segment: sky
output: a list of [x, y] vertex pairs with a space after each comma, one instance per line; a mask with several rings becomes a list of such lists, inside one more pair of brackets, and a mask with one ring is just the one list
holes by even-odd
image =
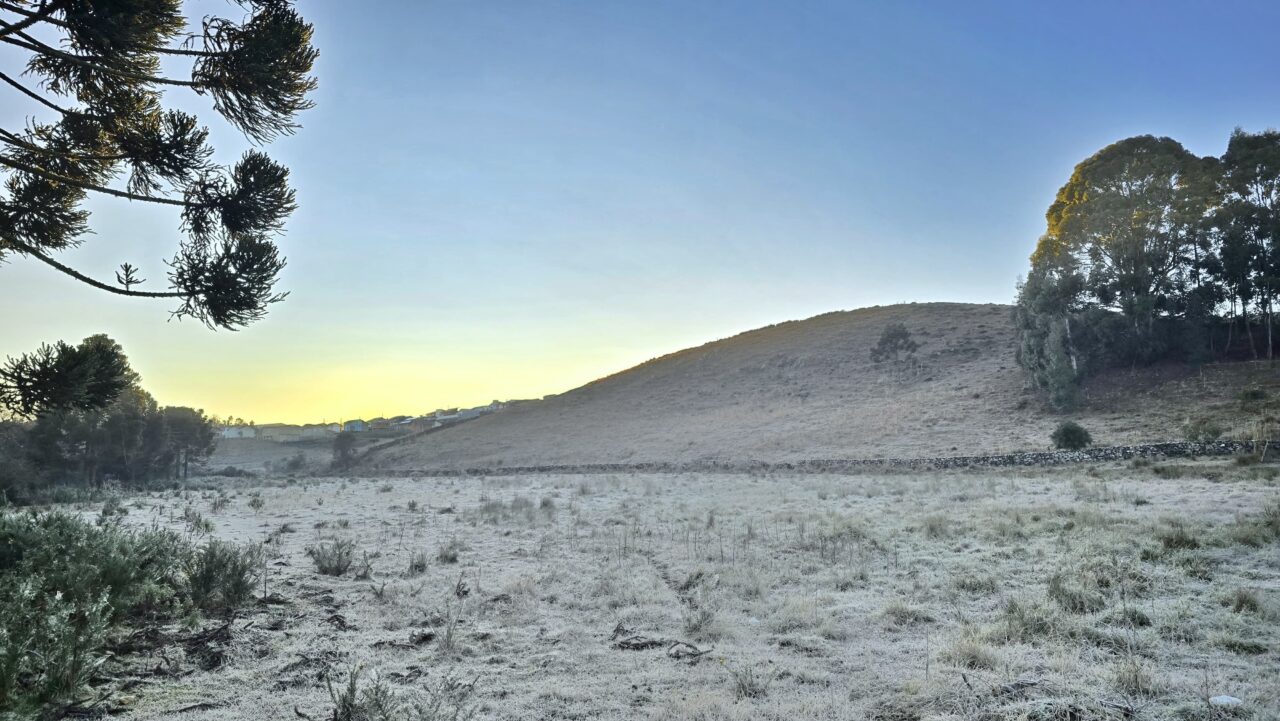
[[[233, 334], [170, 318], [167, 302], [119, 298], [82, 286], [29, 259], [0, 264], [0, 357], [105, 331], [123, 345], [145, 386], [159, 401], [262, 422], [315, 422], [407, 414], [561, 392], [656, 356], [775, 322], [843, 309], [912, 301], [1009, 302], [1044, 222], [1044, 212], [1076, 163], [1113, 141], [1139, 134], [1170, 135], [1200, 155], [1220, 155], [1234, 126], [1258, 131], [1279, 125], [1280, 3], [1268, 2], [786, 2], [655, 0], [647, 1], [306, 1], [298, 7], [315, 28], [319, 88], [297, 134], [267, 146], [266, 152], [290, 167], [300, 206], [279, 242], [290, 261], [280, 284], [291, 295], [258, 324]], [[128, 260], [158, 289], [181, 236], [172, 210], [105, 198], [91, 202], [93, 235], [59, 260], [103, 279]], [[175, 90], [165, 100], [209, 124], [220, 162], [232, 163], [251, 144], [214, 114], [207, 99]], [[0, 124], [11, 128], [40, 113], [6, 88], [0, 88]], [[191, 1], [191, 13], [237, 16], [236, 5]], [[22, 58], [0, 48], [0, 68], [13, 70]]]

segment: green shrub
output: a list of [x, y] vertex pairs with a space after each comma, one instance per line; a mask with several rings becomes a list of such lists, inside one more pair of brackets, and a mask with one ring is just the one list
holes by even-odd
[[100, 653], [110, 625], [109, 599], [105, 593], [83, 604], [77, 604], [61, 594], [45, 592], [39, 577], [30, 577], [0, 591], [0, 709], [25, 707], [68, 700], [84, 686], [105, 657]]
[[41, 706], [65, 702], [77, 695], [104, 659], [104, 642], [113, 626], [145, 619], [150, 623], [180, 617], [191, 604], [227, 609], [248, 600], [252, 586], [250, 575], [257, 551], [214, 542], [198, 550], [176, 533], [160, 529], [130, 530], [113, 521], [98, 525], [62, 512], [32, 513], [0, 513], [0, 711], [34, 712]]
[[16, 578], [39, 576], [48, 594], [60, 593], [74, 604], [86, 604], [105, 591], [111, 600], [113, 620], [141, 613], [156, 611], [172, 600], [175, 590], [182, 587], [182, 562], [191, 552], [190, 545], [176, 533], [157, 529], [141, 531], [122, 528], [113, 524], [97, 527], [67, 513], [51, 512], [42, 514], [9, 514], [0, 516], [0, 576]]
[[186, 564], [189, 598], [194, 606], [206, 612], [224, 612], [242, 606], [252, 599], [255, 572], [262, 564], [262, 548], [256, 545], [241, 546], [213, 539], [190, 558]]
[[335, 538], [307, 548], [306, 553], [311, 557], [320, 573], [332, 576], [341, 576], [348, 571], [354, 560], [355, 542], [348, 540]]
[[1088, 431], [1074, 421], [1065, 421], [1059, 425], [1051, 435], [1051, 440], [1057, 450], [1081, 450], [1092, 444], [1092, 439]]

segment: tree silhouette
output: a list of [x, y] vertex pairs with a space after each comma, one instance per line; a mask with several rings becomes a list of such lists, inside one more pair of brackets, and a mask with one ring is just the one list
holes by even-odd
[[[21, 80], [0, 72], [0, 86], [42, 115], [22, 128], [0, 128], [0, 263], [9, 256], [33, 258], [88, 286], [122, 296], [177, 299], [174, 316], [195, 318], [209, 327], [236, 330], [264, 317], [268, 307], [286, 297], [274, 287], [285, 262], [274, 240], [296, 205], [287, 170], [254, 147], [229, 168], [213, 164], [207, 129], [191, 114], [162, 107], [162, 90], [178, 87], [212, 98], [213, 109], [257, 146], [296, 129], [295, 116], [312, 105], [307, 96], [317, 85], [310, 73], [318, 52], [311, 46], [312, 29], [286, 0], [241, 0], [244, 17], [238, 21], [207, 15], [196, 34], [188, 32], [181, 0], [0, 0], [0, 42], [27, 55], [26, 70]], [[57, 253], [80, 244], [91, 229], [84, 204], [91, 194], [171, 207], [177, 210], [183, 237], [168, 264], [168, 290], [144, 290], [139, 267], [122, 262], [113, 283], [95, 279], [54, 258]], [[130, 382], [106, 350], [55, 344], [11, 360], [0, 370], [0, 408], [28, 418], [46, 411], [103, 409]], [[181, 58], [192, 62], [189, 80], [161, 75], [161, 58]]]
[[[0, 171], [5, 185], [0, 200], [0, 260], [10, 254], [37, 259], [79, 282], [122, 296], [178, 299], [175, 315], [195, 318], [212, 328], [238, 329], [263, 317], [268, 306], [284, 298], [274, 287], [285, 261], [273, 240], [296, 205], [286, 169], [257, 149], [248, 150], [231, 168], [214, 165], [207, 130], [191, 114], [162, 107], [162, 89], [180, 87], [212, 98], [214, 109], [256, 145], [295, 130], [295, 115], [312, 105], [307, 96], [317, 83], [309, 74], [318, 52], [310, 45], [312, 30], [285, 0], [246, 0], [241, 21], [206, 16], [198, 33], [188, 33], [181, 0], [0, 0], [0, 41], [27, 54], [26, 72], [21, 80], [0, 72], [0, 83], [49, 119], [32, 121], [24, 128], [0, 128]], [[53, 258], [56, 253], [79, 244], [90, 229], [84, 202], [91, 193], [176, 208], [185, 235], [168, 264], [168, 291], [141, 290], [137, 267], [123, 262], [114, 284], [94, 279]], [[161, 75], [161, 57], [180, 57], [193, 62], [189, 80]]]
[[871, 349], [870, 356], [874, 363], [889, 361], [896, 364], [901, 361], [913, 359], [915, 351], [919, 348], [918, 343], [913, 340], [909, 331], [903, 323], [891, 323], [884, 328], [876, 346]]

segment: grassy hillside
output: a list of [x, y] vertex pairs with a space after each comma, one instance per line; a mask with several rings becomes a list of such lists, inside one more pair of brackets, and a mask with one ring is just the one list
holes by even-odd
[[[867, 308], [774, 325], [665, 356], [546, 400], [517, 405], [501, 413], [378, 451], [366, 461], [366, 466], [393, 469], [465, 467], [559, 463], [882, 457], [904, 457], [1003, 452], [1047, 448], [1050, 430], [1064, 417], [1049, 411], [1016, 364], [1009, 306], [935, 303]], [[1116, 371], [1095, 379], [1085, 390], [1084, 407], [1069, 416], [1083, 422], [1100, 445], [1179, 439], [1184, 418], [1208, 410], [1229, 424], [1246, 422], [1237, 397], [1243, 386], [1275, 384], [1275, 372], [1261, 363], [1207, 367], [1202, 374], [1180, 365]], [[870, 360], [869, 353], [886, 324], [902, 321], [920, 344], [921, 367], [917, 373], [896, 373]]]

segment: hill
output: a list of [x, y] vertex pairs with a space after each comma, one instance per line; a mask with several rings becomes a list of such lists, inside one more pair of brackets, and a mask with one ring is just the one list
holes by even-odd
[[[363, 461], [367, 467], [388, 469], [451, 468], [571, 463], [722, 460], [778, 461], [823, 458], [912, 457], [1009, 452], [1047, 448], [1050, 430], [1065, 417], [1049, 410], [1015, 362], [1015, 339], [1008, 306], [929, 302], [828, 313], [805, 320], [776, 324], [664, 356], [557, 396], [521, 404], [470, 423], [379, 449]], [[1097, 443], [1112, 445], [1177, 439], [1184, 419], [1207, 412], [1231, 424], [1239, 415], [1236, 396], [1245, 384], [1274, 384], [1275, 373], [1257, 363], [1209, 366], [1201, 373], [1180, 365], [1109, 372], [1089, 382], [1082, 409], [1070, 415], [1091, 430]], [[920, 344], [918, 372], [902, 373], [871, 361], [869, 354], [887, 323], [903, 322]]]

